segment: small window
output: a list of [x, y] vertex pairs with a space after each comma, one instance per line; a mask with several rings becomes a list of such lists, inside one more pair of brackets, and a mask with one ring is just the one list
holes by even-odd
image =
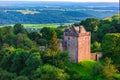
[[68, 40], [70, 40], [70, 37], [68, 37]]

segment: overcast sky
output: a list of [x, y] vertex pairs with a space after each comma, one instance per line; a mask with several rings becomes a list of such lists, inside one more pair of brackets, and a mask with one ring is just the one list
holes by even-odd
[[67, 1], [70, 2], [68, 1], [75, 2], [119, 2], [119, 0], [0, 0], [1, 1]]

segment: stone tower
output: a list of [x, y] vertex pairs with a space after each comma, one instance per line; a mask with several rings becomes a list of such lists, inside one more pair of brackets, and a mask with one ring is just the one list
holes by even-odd
[[73, 62], [77, 63], [84, 60], [90, 60], [91, 58], [90, 48], [91, 38], [90, 40], [91, 36], [90, 32], [87, 32], [84, 28], [83, 26], [74, 26], [68, 29], [65, 29], [64, 34], [64, 40], [62, 42], [62, 50], [65, 50], [69, 51], [70, 60]]

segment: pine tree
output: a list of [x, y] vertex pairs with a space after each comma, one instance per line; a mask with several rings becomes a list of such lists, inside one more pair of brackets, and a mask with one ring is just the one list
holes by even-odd
[[50, 44], [48, 48], [53, 52], [55, 53], [59, 53], [60, 51], [60, 46], [58, 41], [56, 32], [53, 30], [52, 33], [52, 37], [50, 41]]

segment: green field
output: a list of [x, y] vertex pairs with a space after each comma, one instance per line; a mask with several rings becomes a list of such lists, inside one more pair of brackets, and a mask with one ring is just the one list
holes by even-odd
[[[45, 27], [56, 28], [60, 26], [61, 25], [65, 26], [68, 25], [73, 24], [71, 23], [64, 23], [62, 24], [58, 23], [55, 23], [51, 24], [21, 24], [25, 27], [34, 28], [41, 28]], [[14, 26], [14, 24], [10, 24], [8, 25], [4, 25], [0, 26], [0, 27], [9, 26]]]
[[[21, 24], [25, 27], [34, 27], [39, 28], [48, 27], [55, 28], [61, 25], [59, 24]], [[15, 24], [8, 24], [10, 25], [6, 25], [0, 26], [0, 27], [9, 26], [13, 26]]]
[[39, 28], [48, 27], [55, 28], [61, 25], [59, 24], [22, 24], [26, 27], [35, 27]]

